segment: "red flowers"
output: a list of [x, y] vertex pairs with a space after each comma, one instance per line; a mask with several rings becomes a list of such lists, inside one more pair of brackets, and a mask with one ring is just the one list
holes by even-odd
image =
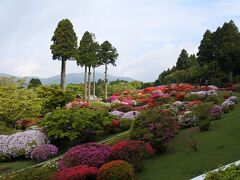
[[128, 162], [133, 165], [136, 170], [141, 170], [142, 168], [142, 164], [141, 162], [144, 157], [147, 157], [153, 154], [154, 152], [154, 151], [150, 144], [145, 143], [144, 141], [132, 140], [124, 140], [119, 142], [112, 147], [112, 151], [111, 158], [117, 160], [119, 159], [124, 160]]
[[176, 101], [183, 101], [185, 97], [185, 94], [177, 94], [176, 97]]
[[91, 179], [95, 179], [97, 172], [97, 168], [95, 167], [90, 167], [86, 165], [80, 165], [70, 168], [66, 168], [59, 172], [51, 176], [50, 180], [82, 180]]

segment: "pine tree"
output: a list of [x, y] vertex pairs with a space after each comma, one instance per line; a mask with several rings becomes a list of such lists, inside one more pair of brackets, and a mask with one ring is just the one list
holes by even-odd
[[57, 59], [62, 61], [61, 72], [61, 87], [64, 91], [65, 87], [66, 79], [66, 61], [69, 60], [73, 60], [76, 58], [77, 38], [77, 37], [74, 31], [72, 23], [67, 19], [63, 19], [63, 20], [59, 22], [57, 27], [51, 40], [53, 41], [53, 43], [50, 48], [52, 53], [52, 57], [54, 60]]
[[179, 70], [186, 69], [188, 66], [189, 56], [186, 50], [184, 49], [183, 49], [180, 54], [176, 64], [176, 68]]

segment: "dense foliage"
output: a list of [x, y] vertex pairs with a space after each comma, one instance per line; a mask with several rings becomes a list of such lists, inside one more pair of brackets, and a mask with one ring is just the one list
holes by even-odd
[[229, 82], [239, 82], [240, 67], [239, 66], [240, 58], [239, 60], [240, 46], [240, 34], [238, 28], [232, 20], [229, 22], [225, 22], [222, 27], [218, 27], [216, 31], [212, 33], [209, 29], [204, 33], [203, 38], [198, 49], [197, 57], [194, 55], [189, 55], [185, 49], [182, 50], [177, 61], [176, 66], [161, 73], [158, 78], [155, 82], [155, 85], [172, 83], [176, 83], [187, 82], [204, 84], [205, 83], [209, 83], [221, 86]]
[[232, 165], [231, 166], [227, 168], [224, 170], [225, 169], [220, 169], [217, 171], [212, 172], [208, 173], [206, 177], [205, 176], [205, 180], [231, 180], [236, 179], [236, 180], [240, 178], [240, 166]]
[[79, 142], [85, 142], [90, 140], [93, 138], [95, 133], [103, 131], [106, 123], [111, 122], [112, 118], [112, 117], [107, 111], [103, 110], [99, 110], [97, 111], [86, 108], [84, 109], [59, 109], [52, 112], [51, 114], [47, 115], [41, 123], [48, 135], [48, 137], [54, 140], [65, 139], [72, 141], [72, 140], [76, 140]]

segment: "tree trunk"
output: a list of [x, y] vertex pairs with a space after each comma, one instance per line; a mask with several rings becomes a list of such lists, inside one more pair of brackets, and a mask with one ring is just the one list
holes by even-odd
[[91, 101], [90, 100], [91, 90], [91, 68], [89, 65], [88, 70], [88, 95], [87, 102]]
[[85, 66], [84, 80], [84, 101], [88, 100], [87, 99], [87, 66]]
[[105, 102], [107, 99], [107, 87], [108, 83], [107, 74], [107, 64], [105, 64], [105, 85], [104, 98]]
[[61, 82], [60, 87], [61, 85], [62, 90], [65, 90], [66, 76], [66, 60], [64, 59], [62, 59], [61, 74]]
[[233, 71], [231, 70], [229, 74], [229, 79], [231, 83], [233, 80]]
[[93, 97], [95, 101], [95, 67], [93, 67]]

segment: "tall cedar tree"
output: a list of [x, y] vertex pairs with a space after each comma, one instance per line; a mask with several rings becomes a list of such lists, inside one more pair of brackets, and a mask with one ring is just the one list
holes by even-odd
[[[91, 67], [96, 66], [96, 65], [98, 61], [98, 53], [97, 55], [98, 47], [99, 47], [97, 42], [93, 41], [95, 40], [95, 38], [94, 34], [90, 33], [87, 31], [86, 31], [83, 36], [80, 42], [80, 44], [78, 49], [78, 53], [77, 64], [80, 65], [84, 65], [85, 67], [84, 84], [85, 94], [84, 96], [85, 100], [89, 101], [90, 100], [91, 84]], [[88, 71], [88, 76], [87, 73], [87, 69]], [[88, 80], [88, 84], [87, 82]]]
[[184, 49], [183, 49], [180, 54], [176, 64], [176, 68], [179, 70], [186, 69], [188, 66], [189, 59], [187, 51]]
[[104, 99], [107, 100], [107, 87], [108, 83], [107, 70], [108, 70], [107, 66], [110, 64], [113, 64], [111, 65], [116, 66], [116, 63], [115, 63], [118, 57], [118, 54], [116, 48], [112, 46], [112, 44], [107, 41], [106, 41], [102, 43], [100, 47], [99, 53], [99, 57], [101, 62], [105, 67], [105, 84]]
[[204, 34], [199, 47], [198, 50], [199, 48], [198, 54], [197, 52], [198, 58], [198, 63], [201, 65], [209, 64], [214, 58], [213, 47], [214, 49], [214, 44], [213, 39], [214, 41], [213, 37], [214, 37], [210, 30], [207, 30]]
[[52, 57], [55, 61], [55, 59], [60, 60], [62, 61], [61, 72], [61, 87], [64, 91], [65, 90], [66, 76], [66, 61], [69, 60], [74, 60], [74, 59], [76, 56], [77, 41], [77, 37], [74, 31], [72, 23], [68, 19], [64, 19], [59, 22], [57, 27], [51, 40], [53, 41], [53, 43], [50, 48], [52, 53]]

